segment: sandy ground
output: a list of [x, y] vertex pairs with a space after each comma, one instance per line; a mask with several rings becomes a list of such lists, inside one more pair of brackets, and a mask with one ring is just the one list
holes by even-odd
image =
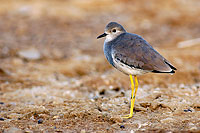
[[[191, 42], [181, 47], [180, 42], [186, 41], [200, 37], [200, 1], [196, 0], [185, 1], [183, 0], [171, 0], [167, 1], [153, 0], [127, 1], [117, 0], [118, 1], [106, 0], [101, 1], [95, 0], [90, 0], [46, 1], [32, 0], [28, 1], [18, 0], [17, 2], [9, 0], [7, 1], [1, 1], [0, 8], [0, 101], [0, 132], [109, 132], [166, 132], [170, 131], [175, 132], [200, 132], [200, 43]], [[131, 91], [129, 77], [117, 71], [109, 65], [102, 52], [103, 40], [96, 40], [97, 36], [102, 33], [105, 26], [109, 21], [116, 21], [120, 23], [130, 32], [139, 34], [144, 37], [147, 41], [173, 64], [178, 70], [174, 75], [162, 74], [147, 74], [139, 77], [139, 89], [137, 94], [136, 105], [134, 112], [134, 117], [130, 119], [123, 119], [121, 116], [129, 113]]]

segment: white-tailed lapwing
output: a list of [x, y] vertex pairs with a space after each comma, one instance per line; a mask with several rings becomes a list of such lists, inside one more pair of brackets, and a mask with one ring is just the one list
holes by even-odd
[[[106, 37], [104, 44], [104, 53], [106, 57], [110, 64], [120, 71], [130, 76], [132, 92], [131, 97], [131, 103], [130, 114], [126, 116], [123, 117], [125, 118], [131, 118], [133, 115], [133, 111], [138, 85], [137, 75], [141, 75], [149, 72], [158, 73], [175, 73], [176, 68], [167, 60], [161, 55], [146, 41], [140, 36], [135, 34], [129, 33], [123, 28], [123, 26], [115, 22], [110, 22], [105, 28], [105, 32], [101, 35], [97, 37], [97, 39], [99, 38]], [[133, 82], [133, 79], [132, 75], [134, 76], [134, 81]], [[135, 86], [134, 83], [135, 80]]]

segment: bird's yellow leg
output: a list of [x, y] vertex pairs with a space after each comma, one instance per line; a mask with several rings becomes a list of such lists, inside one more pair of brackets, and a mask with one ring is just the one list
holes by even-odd
[[135, 90], [133, 102], [133, 108], [134, 106], [135, 101], [138, 88], [138, 83], [137, 76], [134, 76], [135, 82]]
[[138, 87], [138, 85], [137, 76], [134, 76], [135, 80], [135, 89], [136, 87], [135, 92], [134, 94], [134, 84], [133, 80], [132, 75], [128, 75], [130, 76], [131, 84], [132, 93], [131, 94], [131, 103], [130, 114], [122, 117], [125, 118], [131, 118], [133, 116], [133, 112], [135, 100], [136, 95]]

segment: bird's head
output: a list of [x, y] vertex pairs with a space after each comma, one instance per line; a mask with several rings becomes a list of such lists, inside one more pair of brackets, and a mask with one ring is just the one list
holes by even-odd
[[121, 34], [126, 32], [126, 31], [123, 27], [123, 26], [115, 22], [110, 22], [105, 28], [105, 29], [104, 33], [98, 36], [97, 39], [104, 37], [106, 37], [106, 40], [104, 41], [108, 42], [111, 41]]

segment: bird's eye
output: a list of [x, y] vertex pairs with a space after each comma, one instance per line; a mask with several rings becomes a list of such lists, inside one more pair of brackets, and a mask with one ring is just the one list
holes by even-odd
[[116, 29], [114, 29], [111, 31], [115, 33], [116, 31]]

